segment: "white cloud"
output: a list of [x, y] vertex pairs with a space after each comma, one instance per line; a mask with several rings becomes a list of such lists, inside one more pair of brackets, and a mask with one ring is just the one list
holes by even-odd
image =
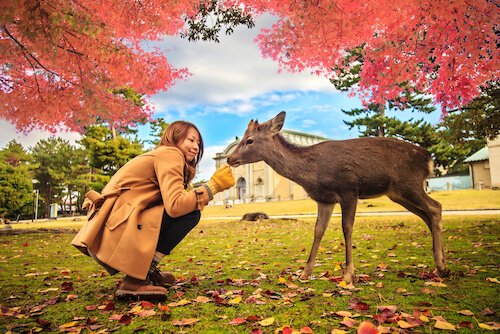
[[[229, 36], [221, 36], [220, 43], [210, 42], [190, 42], [184, 39], [171, 37], [166, 38], [162, 43], [155, 45], [166, 51], [169, 60], [175, 67], [187, 67], [192, 75], [185, 80], [179, 82], [173, 87], [167, 91], [156, 95], [152, 100], [159, 112], [167, 112], [174, 107], [177, 111], [206, 104], [219, 105], [233, 101], [241, 101], [246, 102], [255, 97], [277, 91], [311, 91], [334, 92], [334, 87], [326, 78], [307, 73], [278, 73], [278, 65], [271, 60], [263, 59], [257, 45], [253, 41], [261, 28], [270, 26], [273, 22], [273, 17], [265, 16], [256, 20], [256, 27], [252, 29], [238, 28], [234, 34]], [[284, 96], [270, 95], [271, 98], [286, 99], [294, 99], [294, 94]], [[232, 113], [240, 113], [237, 109]]]
[[32, 147], [41, 139], [46, 139], [52, 137], [59, 137], [70, 142], [73, 146], [81, 137], [78, 133], [72, 132], [60, 132], [55, 135], [47, 131], [35, 130], [31, 131], [29, 134], [25, 134], [17, 132], [14, 126], [10, 123], [4, 120], [0, 120], [0, 149], [5, 148], [8, 143], [12, 140], [14, 140], [21, 144], [25, 149]]

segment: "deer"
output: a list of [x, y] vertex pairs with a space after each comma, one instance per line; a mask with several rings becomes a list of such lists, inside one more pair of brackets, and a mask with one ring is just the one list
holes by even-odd
[[376, 198], [385, 195], [422, 219], [431, 231], [433, 256], [437, 274], [442, 277], [449, 275], [445, 262], [441, 220], [442, 209], [440, 203], [429, 196], [424, 189], [425, 181], [432, 171], [434, 165], [430, 154], [423, 148], [399, 139], [382, 137], [365, 137], [342, 140], [328, 140], [309, 146], [298, 146], [288, 141], [280, 132], [284, 124], [286, 112], [282, 111], [273, 118], [261, 124], [252, 119], [238, 145], [227, 157], [227, 163], [233, 167], [256, 162], [264, 161], [279, 174], [302, 186], [310, 198], [317, 202], [317, 214], [314, 231], [314, 238], [308, 259], [300, 276], [301, 281], [311, 277], [319, 246], [330, 221], [335, 204], [339, 202], [341, 209], [341, 222], [345, 246], [345, 267], [343, 271], [343, 280], [347, 283], [353, 282], [354, 276], [353, 248], [352, 235], [358, 199]]

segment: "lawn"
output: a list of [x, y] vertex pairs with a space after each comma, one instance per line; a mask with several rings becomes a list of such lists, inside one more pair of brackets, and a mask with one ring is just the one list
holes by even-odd
[[[479, 216], [444, 216], [443, 223], [447, 262], [452, 275], [444, 280], [434, 276], [430, 234], [423, 222], [414, 216], [357, 217], [353, 238], [357, 281], [350, 286], [341, 280], [341, 269], [344, 258], [343, 240], [339, 217], [333, 217], [322, 243], [313, 278], [307, 282], [298, 279], [312, 243], [314, 219], [273, 219], [256, 222], [244, 222], [236, 220], [203, 220], [162, 263], [161, 268], [176, 274], [177, 282], [171, 289], [167, 300], [153, 303], [114, 299], [113, 294], [122, 275], [110, 276], [91, 259], [83, 255], [69, 244], [76, 230], [81, 222], [33, 224], [47, 229], [22, 230], [16, 223], [19, 234], [0, 236], [0, 285], [0, 332], [60, 332], [105, 333], [115, 331], [122, 333], [148, 332], [156, 333], [292, 333], [355, 333], [371, 324], [383, 332], [418, 333], [433, 333], [455, 330], [460, 333], [480, 333], [499, 328], [500, 288], [498, 268], [500, 261], [500, 215]], [[489, 197], [488, 202], [497, 203], [499, 199]]]

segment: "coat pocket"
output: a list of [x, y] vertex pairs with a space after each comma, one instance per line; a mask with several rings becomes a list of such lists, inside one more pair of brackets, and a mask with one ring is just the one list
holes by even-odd
[[106, 226], [111, 230], [113, 230], [120, 225], [126, 221], [127, 221], [131, 213], [134, 209], [134, 206], [128, 203], [125, 203], [119, 208], [113, 211], [109, 217], [106, 222]]

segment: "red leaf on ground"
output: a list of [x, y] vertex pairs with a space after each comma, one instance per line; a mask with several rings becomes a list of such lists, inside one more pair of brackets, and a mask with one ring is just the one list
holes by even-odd
[[88, 311], [96, 310], [98, 306], [96, 305], [89, 305], [84, 308]]
[[141, 306], [146, 309], [150, 309], [154, 308], [155, 305], [152, 303], [148, 301], [141, 301]]
[[364, 321], [359, 325], [357, 333], [360, 334], [378, 334], [378, 332], [379, 332], [377, 328], [372, 322], [368, 321]]
[[349, 306], [351, 309], [360, 311], [369, 310], [369, 305], [363, 302], [356, 298], [354, 298], [349, 301]]
[[127, 325], [131, 323], [132, 321], [132, 320], [131, 316], [130, 316], [126, 314], [122, 315], [118, 322], [119, 324], [123, 325]]
[[246, 320], [242, 318], [237, 318], [233, 319], [233, 320], [229, 322], [229, 324], [234, 325], [240, 325], [246, 322]]

